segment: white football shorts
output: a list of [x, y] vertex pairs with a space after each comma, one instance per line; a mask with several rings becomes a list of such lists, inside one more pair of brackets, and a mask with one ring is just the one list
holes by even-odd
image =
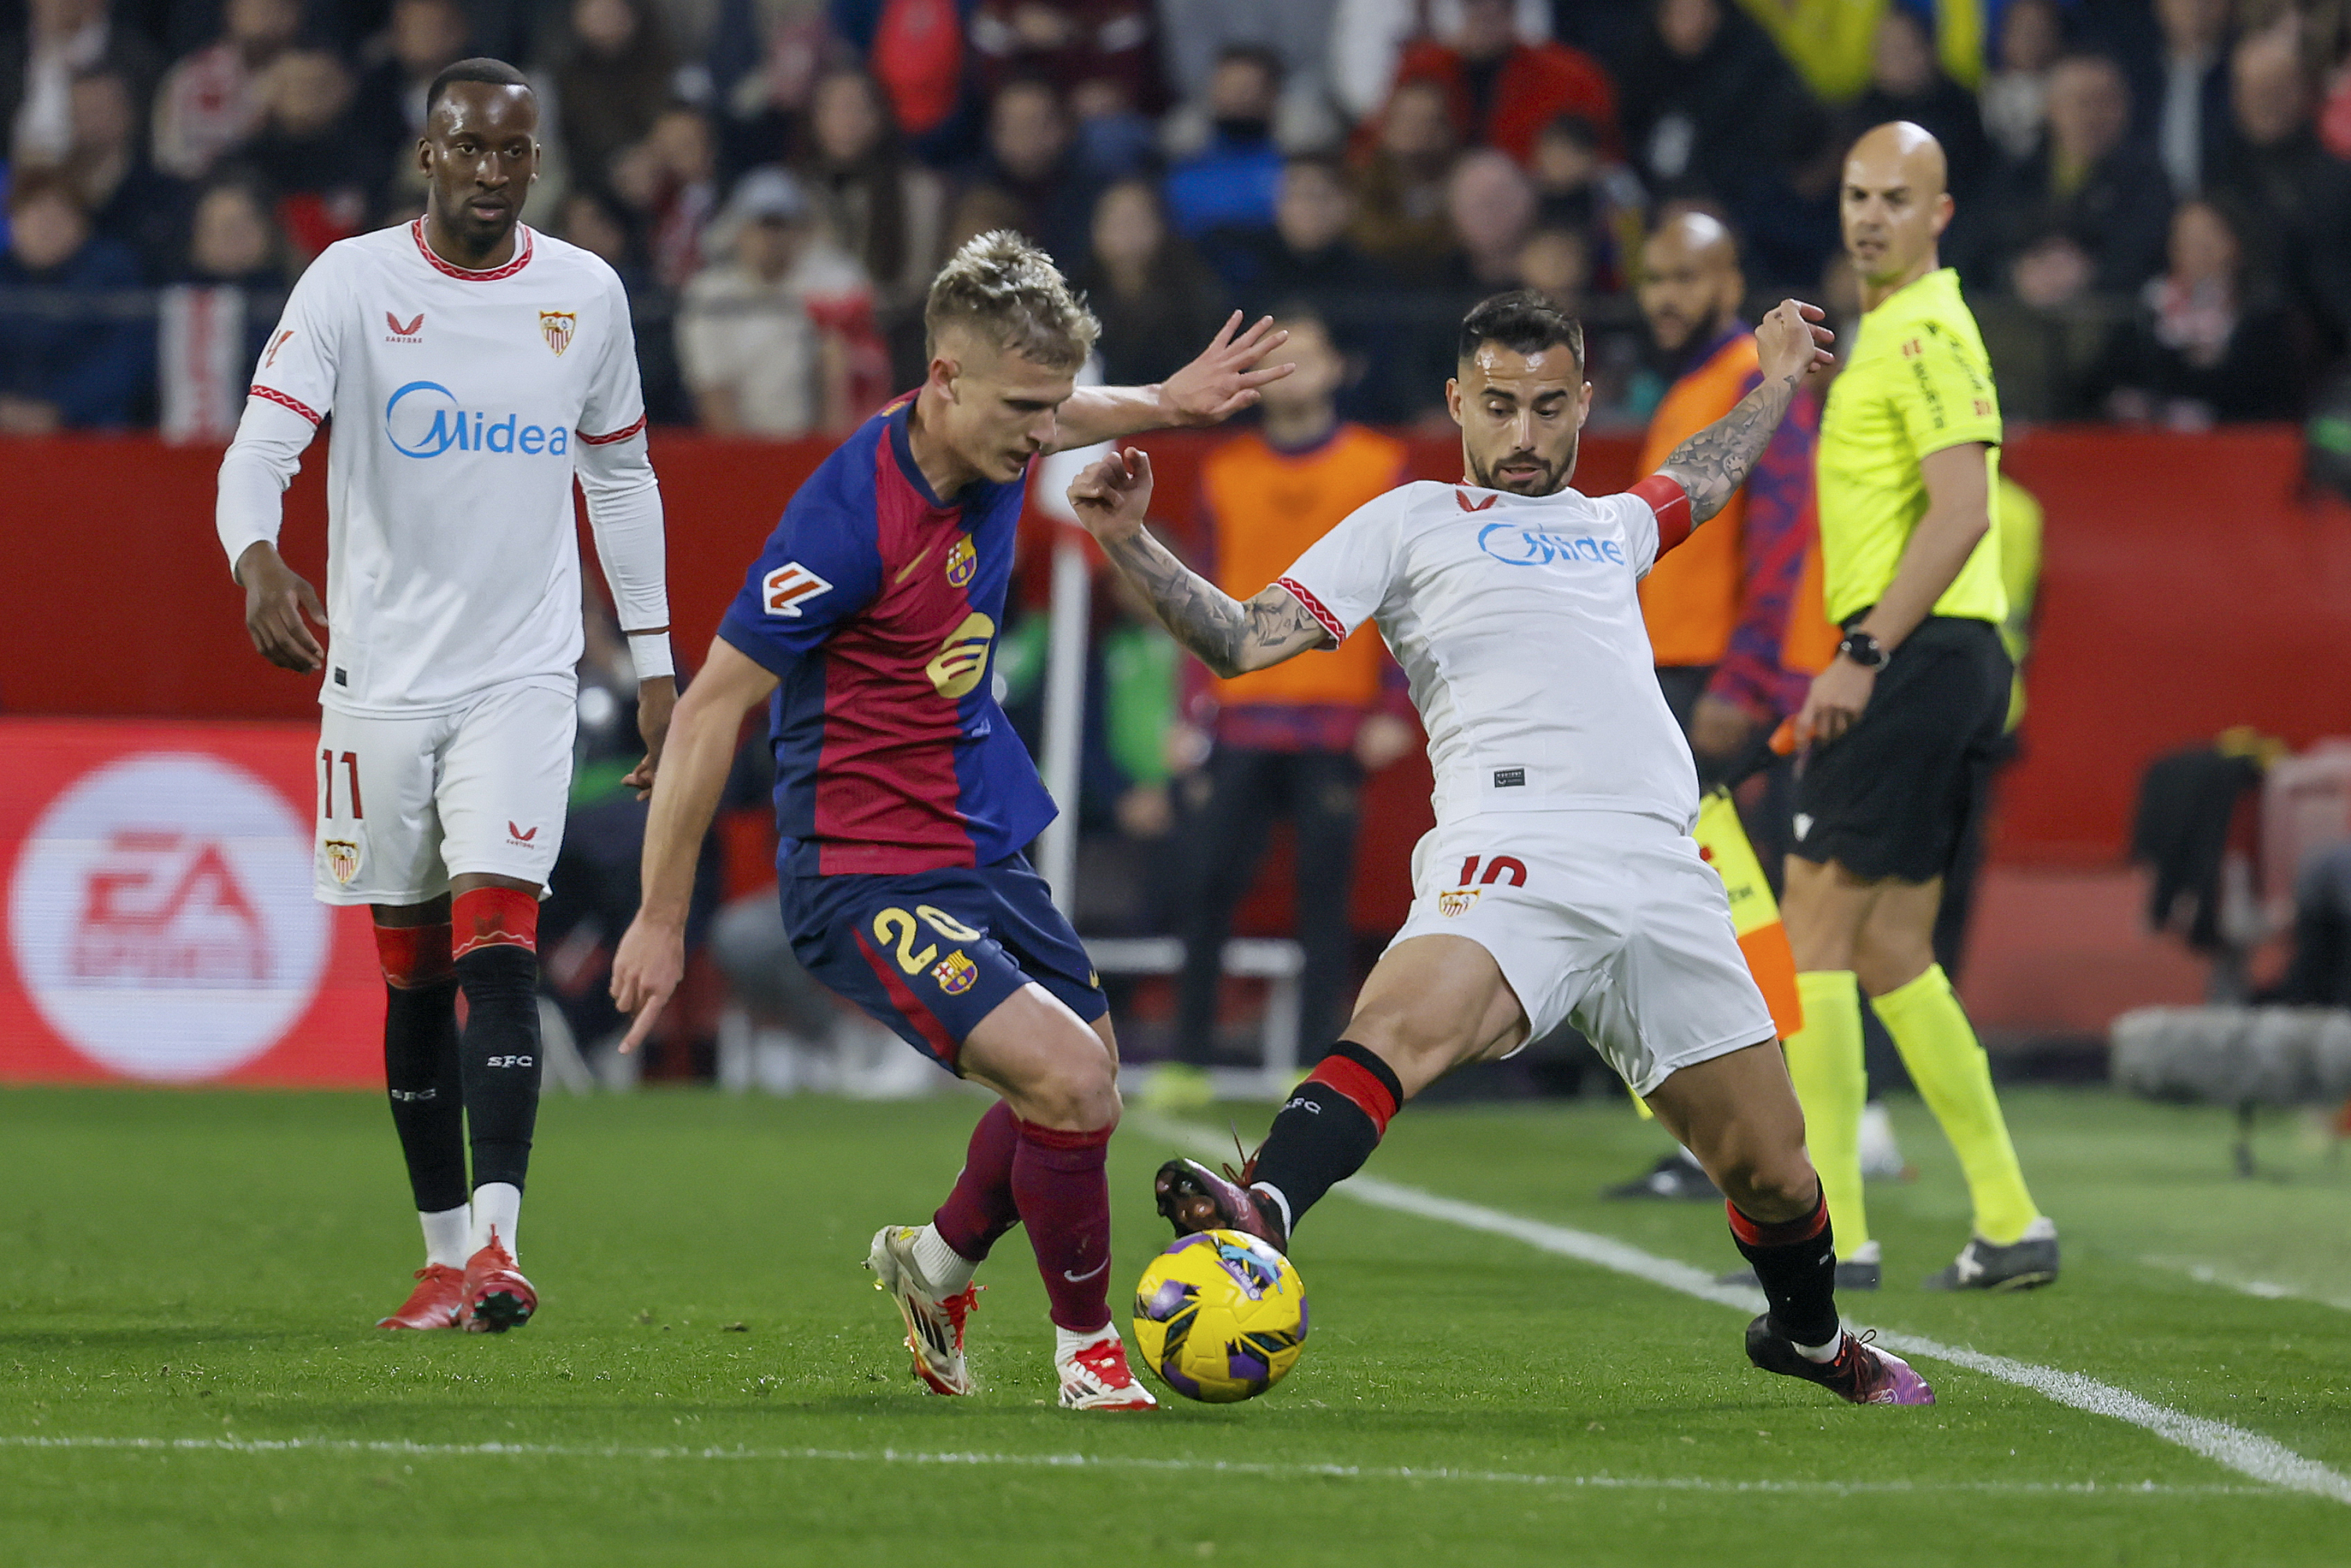
[[1432, 934], [1468, 936], [1491, 954], [1530, 1018], [1531, 1041], [1572, 1020], [1636, 1092], [1646, 1096], [1677, 1070], [1777, 1038], [1773, 1021], [1739, 947], [1724, 886], [1690, 838], [1656, 818], [1604, 811], [1490, 813], [1441, 824], [1421, 839], [1412, 859], [1415, 904], [1393, 944]]
[[325, 709], [315, 767], [319, 800], [314, 875], [317, 898], [329, 904], [413, 904], [445, 894], [455, 873], [489, 873], [547, 884], [560, 845], [566, 821], [577, 720], [576, 695], [570, 686], [540, 680], [489, 687], [462, 710], [415, 717], [353, 715]]

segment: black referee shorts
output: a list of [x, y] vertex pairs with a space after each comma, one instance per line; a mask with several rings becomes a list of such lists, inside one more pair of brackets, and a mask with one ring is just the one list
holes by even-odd
[[1803, 760], [1796, 785], [1792, 852], [1813, 862], [1835, 862], [1859, 879], [1924, 883], [1947, 874], [1971, 815], [1981, 808], [1999, 757], [2011, 695], [2012, 666], [1993, 623], [1970, 618], [1929, 617], [1906, 639], [1881, 670], [1870, 700], [1858, 721], [1833, 744], [1813, 748]]

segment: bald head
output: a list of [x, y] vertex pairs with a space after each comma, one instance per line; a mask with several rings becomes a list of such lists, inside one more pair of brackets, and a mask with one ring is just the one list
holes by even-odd
[[1917, 124], [1896, 120], [1873, 128], [1856, 141], [1845, 161], [1840, 201], [1844, 244], [1862, 285], [1865, 308], [1938, 266], [1937, 245], [1952, 214], [1945, 153], [1936, 138]]
[[1735, 237], [1720, 221], [1705, 212], [1683, 210], [1664, 220], [1644, 245], [1637, 298], [1656, 345], [1670, 355], [1712, 341], [1736, 319], [1745, 292]]
[[1948, 162], [1939, 141], [1918, 123], [1907, 121], [1891, 121], [1874, 127], [1856, 141], [1847, 158], [1847, 180], [1855, 178], [1855, 170], [1864, 171], [1874, 183], [1882, 183], [1890, 177], [1900, 177], [1914, 188], [1933, 196], [1948, 193]]

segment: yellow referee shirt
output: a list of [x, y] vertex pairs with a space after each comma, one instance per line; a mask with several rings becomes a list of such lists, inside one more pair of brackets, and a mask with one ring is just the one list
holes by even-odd
[[1818, 505], [1826, 613], [1836, 623], [1876, 602], [1895, 577], [1903, 554], [1929, 506], [1919, 461], [1932, 453], [1966, 443], [1985, 443], [1992, 526], [1934, 608], [1934, 614], [2003, 622], [2008, 615], [1998, 539], [2000, 413], [1989, 362], [1976, 321], [1961, 296], [1957, 272], [1945, 267], [1902, 288], [1864, 317], [1825, 403], [1817, 450]]

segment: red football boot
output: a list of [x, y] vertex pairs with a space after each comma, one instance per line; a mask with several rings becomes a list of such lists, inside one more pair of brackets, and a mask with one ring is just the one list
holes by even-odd
[[381, 1329], [435, 1330], [459, 1327], [465, 1271], [448, 1265], [430, 1264], [415, 1272], [417, 1284], [402, 1307], [375, 1324]]
[[472, 1333], [501, 1333], [526, 1324], [537, 1309], [537, 1293], [493, 1230], [490, 1241], [470, 1258], [465, 1270], [459, 1323]]

